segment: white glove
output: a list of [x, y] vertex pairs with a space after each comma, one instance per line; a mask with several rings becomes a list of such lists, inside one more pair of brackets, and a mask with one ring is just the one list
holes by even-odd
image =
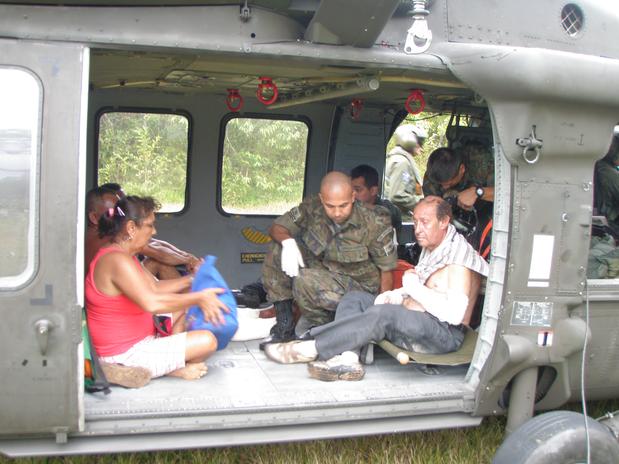
[[375, 305], [388, 304], [395, 304], [399, 305], [403, 303], [403, 294], [398, 290], [394, 290], [388, 291], [382, 293], [377, 296], [374, 302]]
[[284, 239], [281, 243], [282, 249], [281, 263], [282, 271], [290, 277], [296, 277], [299, 273], [299, 267], [304, 267], [303, 258], [294, 238]]

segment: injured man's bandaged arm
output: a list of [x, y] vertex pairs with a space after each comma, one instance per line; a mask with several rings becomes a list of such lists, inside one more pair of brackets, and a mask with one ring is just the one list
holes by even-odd
[[429, 288], [421, 283], [417, 274], [410, 272], [404, 274], [403, 279], [403, 292], [415, 300], [429, 313], [433, 315], [440, 320], [453, 325], [458, 325], [462, 323], [468, 306], [469, 300], [468, 296], [460, 290], [454, 290], [448, 289], [444, 291]]
[[401, 289], [397, 289], [393, 290], [389, 290], [379, 294], [375, 299], [374, 303], [375, 305], [388, 304], [393, 304], [398, 305], [403, 303], [404, 295]]

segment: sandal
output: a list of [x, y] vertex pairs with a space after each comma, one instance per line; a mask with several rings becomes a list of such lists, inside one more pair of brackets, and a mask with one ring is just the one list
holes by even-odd
[[267, 357], [272, 360], [281, 364], [306, 363], [315, 360], [317, 356], [305, 356], [299, 353], [296, 349], [296, 345], [303, 342], [299, 340], [295, 340], [287, 343], [274, 343], [266, 345], [264, 351]]
[[121, 364], [101, 362], [101, 367], [106, 378], [109, 383], [125, 387], [126, 388], [139, 388], [148, 384], [152, 376], [150, 370], [143, 367], [138, 367], [126, 366]]
[[338, 355], [326, 361], [317, 361], [308, 363], [308, 372], [310, 377], [324, 381], [334, 381], [338, 380], [353, 381], [361, 380], [364, 376], [365, 372], [363, 367], [360, 362], [356, 361], [346, 360], [342, 355]]

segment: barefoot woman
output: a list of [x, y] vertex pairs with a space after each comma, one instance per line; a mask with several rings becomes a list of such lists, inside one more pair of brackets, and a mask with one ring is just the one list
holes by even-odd
[[[187, 276], [171, 280], [158, 281], [142, 267], [136, 256], [156, 232], [154, 225], [158, 205], [154, 199], [147, 197], [127, 196], [102, 215], [99, 222], [100, 237], [111, 236], [111, 244], [100, 250], [91, 262], [85, 285], [88, 325], [93, 345], [103, 362], [148, 369], [153, 377], [168, 375], [196, 380], [206, 374], [205, 359], [217, 350], [217, 340], [210, 331], [203, 330], [184, 332], [184, 311], [193, 304], [199, 306], [204, 313], [205, 319], [216, 324], [223, 322], [222, 311], [229, 311], [216, 295], [224, 290], [212, 288], [196, 292], [183, 293], [190, 288], [192, 277]], [[157, 337], [153, 321], [153, 314], [173, 313], [173, 336]]]

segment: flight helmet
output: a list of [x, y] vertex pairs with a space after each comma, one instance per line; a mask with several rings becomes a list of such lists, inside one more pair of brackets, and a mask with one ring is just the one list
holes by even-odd
[[410, 153], [414, 153], [417, 146], [422, 147], [424, 142], [427, 137], [427, 134], [425, 130], [412, 124], [406, 124], [398, 127], [394, 132], [395, 144]]

